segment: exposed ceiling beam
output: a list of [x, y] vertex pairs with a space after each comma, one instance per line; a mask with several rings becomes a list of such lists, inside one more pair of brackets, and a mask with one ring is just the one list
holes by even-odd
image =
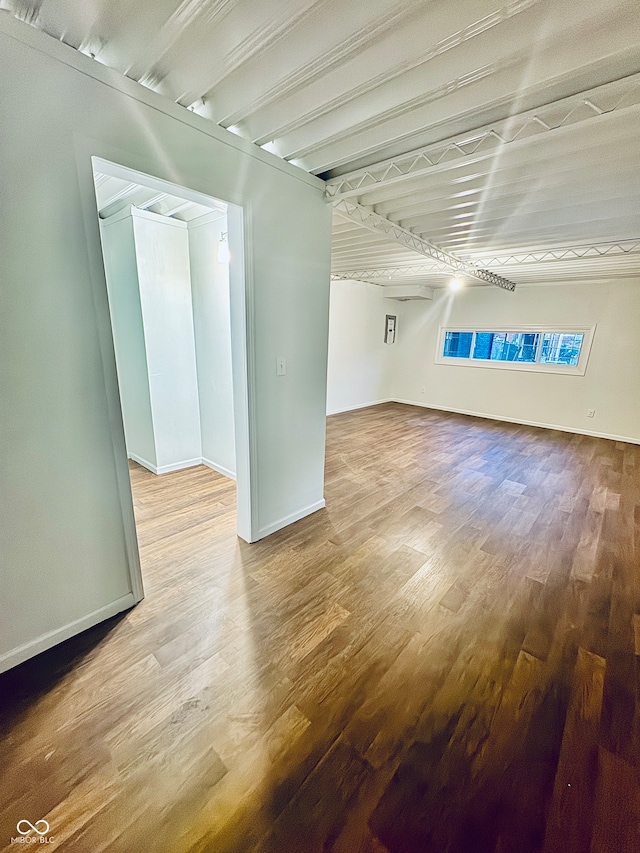
[[168, 194], [164, 192], [161, 192], [154, 195], [149, 198], [144, 202], [137, 205], [138, 209], [147, 210], [152, 206], [168, 198]]
[[448, 168], [457, 161], [465, 158], [471, 163], [495, 156], [496, 150], [506, 145], [515, 146], [581, 125], [583, 131], [585, 123], [601, 120], [623, 110], [636, 109], [640, 106], [640, 72], [621, 79], [517, 115], [469, 133], [452, 138], [326, 181], [326, 194], [329, 199], [346, 198], [361, 194], [373, 188], [397, 183], [426, 174], [438, 168]]
[[491, 182], [491, 196], [486, 199], [486, 181], [483, 187], [474, 186], [463, 195], [457, 195], [449, 183], [446, 189], [431, 189], [426, 197], [424, 191], [397, 197], [393, 200], [377, 204], [368, 198], [363, 202], [380, 214], [395, 221], [407, 221], [412, 215], [436, 212], [444, 216], [452, 216], [464, 212], [482, 209], [489, 203], [493, 209], [507, 208], [520, 209], [525, 206], [529, 209], [548, 209], [547, 205], [557, 203], [558, 194], [557, 189], [561, 182], [568, 189], [562, 194], [566, 200], [576, 204], [602, 197], [606, 200], [616, 199], [621, 202], [630, 199], [637, 200], [640, 177], [637, 168], [621, 172], [619, 176], [592, 174], [592, 179], [586, 187], [575, 180], [573, 184], [554, 169], [554, 185], [541, 186], [531, 175], [519, 182], [499, 184], [497, 179]]
[[[435, 58], [440, 57], [491, 30], [534, 6], [539, 0], [513, 0], [502, 7], [489, 10], [489, 4], [466, 0], [468, 7], [480, 15], [455, 32], [448, 32], [453, 15], [451, 10], [443, 8], [440, 12], [441, 39], [417, 52], [399, 56], [399, 61], [375, 74], [369, 75], [357, 84], [350, 80], [349, 86], [335, 94], [330, 100], [311, 105], [295, 114], [286, 124], [279, 123], [264, 127], [260, 136], [251, 139], [255, 144], [262, 145], [291, 133], [308, 123], [320, 119], [333, 111], [344, 107], [363, 95], [381, 88], [405, 74], [422, 67]], [[282, 98], [282, 85], [274, 90], [275, 98]], [[254, 103], [254, 109], [264, 108], [264, 100]], [[247, 109], [244, 113], [233, 119], [235, 123], [246, 116]], [[404, 25], [412, 23], [405, 12]], [[281, 81], [286, 87], [289, 83], [289, 79]], [[463, 9], [457, 8], [455, 13], [460, 14]], [[445, 19], [449, 26], [443, 26]]]
[[102, 211], [118, 201], [121, 201], [129, 197], [139, 190], [139, 186], [134, 183], [129, 183], [106, 199], [100, 202], [101, 209]]
[[556, 248], [549, 250], [498, 256], [475, 261], [484, 265], [505, 265], [540, 263], [551, 261], [568, 261], [587, 258], [601, 258], [640, 253], [640, 239], [616, 242]]
[[[320, 79], [330, 71], [340, 67], [345, 61], [357, 55], [359, 51], [364, 51], [387, 33], [419, 12], [424, 7], [424, 0], [403, 0], [392, 4], [380, 15], [374, 16], [374, 5], [368, 21], [363, 21], [357, 29], [333, 45], [332, 49], [312, 58], [307, 56], [304, 62], [295, 70], [280, 78], [266, 91], [261, 92], [259, 97], [243, 106], [238, 106], [237, 101], [232, 111], [226, 110], [223, 114], [216, 116], [216, 120], [224, 127], [236, 125], [256, 111], [278, 101]], [[289, 11], [286, 23], [287, 29], [291, 29], [293, 22]], [[316, 6], [315, 15], [323, 7], [317, 1], [310, 6]], [[296, 16], [295, 23], [299, 22]]]
[[177, 213], [182, 211], [193, 205], [194, 202], [177, 199], [178, 203], [172, 207], [169, 208], [162, 213], [163, 216], [171, 217]]
[[[552, 262], [617, 257], [628, 255], [640, 255], [640, 239], [620, 242], [557, 248], [550, 250], [545, 250], [476, 259], [476, 263], [486, 266], [502, 266], [527, 265]], [[435, 262], [394, 266], [383, 266], [375, 268], [342, 270], [334, 270], [330, 277], [334, 280], [373, 280], [431, 275], [442, 272], [441, 266]]]
[[373, 282], [382, 279], [388, 281], [399, 278], [406, 277], [415, 277], [427, 275], [441, 274], [442, 270], [435, 264], [412, 265], [411, 267], [382, 267], [374, 269], [353, 269], [345, 271], [336, 271], [331, 273], [331, 280], [341, 281], [344, 280], [371, 281]]
[[515, 290], [516, 284], [509, 280], [461, 259], [443, 250], [411, 232], [380, 216], [373, 211], [347, 199], [339, 199], [334, 204], [334, 210], [340, 215], [374, 232], [383, 234], [392, 241], [433, 259], [441, 264], [445, 268], [467, 275], [489, 284], [511, 291]]

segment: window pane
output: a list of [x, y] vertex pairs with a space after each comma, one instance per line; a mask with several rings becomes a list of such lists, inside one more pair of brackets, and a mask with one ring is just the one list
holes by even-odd
[[535, 362], [537, 349], [540, 336], [538, 333], [477, 332], [473, 355], [473, 359], [479, 359], [499, 361], [510, 361], [530, 363]]
[[544, 333], [541, 350], [540, 359], [540, 364], [559, 364], [573, 366], [577, 366], [584, 335], [583, 333], [576, 334], [564, 333]]
[[473, 332], [446, 332], [443, 353], [443, 357], [462, 358], [469, 358], [472, 344]]
[[486, 332], [477, 332], [473, 355], [473, 359], [483, 359], [487, 360], [491, 358], [491, 353], [494, 337], [494, 333]]

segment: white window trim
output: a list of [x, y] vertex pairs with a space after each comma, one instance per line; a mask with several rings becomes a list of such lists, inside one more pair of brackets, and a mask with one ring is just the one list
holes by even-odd
[[[472, 326], [456, 325], [440, 326], [435, 359], [436, 364], [458, 367], [467, 367], [578, 375], [585, 375], [596, 326], [536, 325], [515, 323], [510, 325]], [[535, 363], [496, 361], [482, 359], [446, 357], [442, 356], [446, 332], [474, 332], [471, 348], [471, 354], [474, 348], [476, 332], [513, 333], [523, 332], [527, 333], [552, 334], [560, 333], [584, 335], [578, 363], [576, 366]]]

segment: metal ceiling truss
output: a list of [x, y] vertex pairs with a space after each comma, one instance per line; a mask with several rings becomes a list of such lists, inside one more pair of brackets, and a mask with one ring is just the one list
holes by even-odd
[[328, 199], [346, 198], [363, 193], [373, 188], [391, 184], [422, 175], [439, 166], [446, 167], [458, 160], [468, 158], [470, 162], [490, 156], [500, 147], [542, 137], [579, 124], [583, 125], [589, 121], [640, 105], [640, 74], [634, 74], [581, 93], [514, 116], [472, 132], [449, 139], [329, 180], [326, 184], [325, 192]]
[[[630, 240], [616, 243], [608, 243], [585, 246], [560, 248], [552, 250], [514, 254], [479, 260], [483, 266], [496, 265], [521, 265], [554, 261], [573, 261], [583, 259], [618, 257], [626, 255], [640, 254], [640, 240]], [[418, 277], [426, 275], [447, 274], [448, 270], [435, 263], [429, 264], [416, 264], [397, 266], [378, 267], [373, 269], [352, 269], [348, 271], [334, 271], [331, 275], [332, 280], [355, 280], [374, 281], [380, 279], [386, 280], [407, 277]]]
[[376, 281], [382, 278], [387, 282], [393, 279], [405, 277], [417, 277], [427, 275], [441, 274], [444, 275], [449, 271], [442, 269], [436, 265], [422, 264], [424, 265], [414, 265], [403, 267], [388, 267], [372, 269], [353, 269], [349, 271], [336, 271], [331, 273], [331, 280], [342, 281], [354, 280], [361, 281]]
[[477, 262], [483, 265], [502, 266], [520, 264], [541, 263], [551, 261], [578, 260], [588, 258], [609, 257], [640, 253], [640, 240], [629, 240], [618, 242], [558, 248], [544, 251], [521, 253], [479, 260]]
[[375, 233], [382, 234], [395, 242], [430, 258], [437, 262], [443, 267], [458, 273], [470, 276], [486, 283], [511, 291], [515, 290], [515, 283], [475, 264], [463, 260], [445, 251], [369, 209], [347, 199], [338, 199], [333, 205], [335, 211], [345, 218], [362, 226]]

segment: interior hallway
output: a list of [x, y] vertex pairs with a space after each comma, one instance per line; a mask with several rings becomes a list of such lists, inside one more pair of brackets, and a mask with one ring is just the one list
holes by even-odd
[[321, 853], [481, 853], [638, 851], [640, 844], [640, 728], [639, 699], [640, 607], [640, 446], [391, 404], [328, 418], [326, 509], [250, 547], [235, 537], [235, 484], [203, 466], [157, 477], [132, 464], [132, 479], [147, 598], [136, 608], [0, 676], [2, 742], [0, 746], [0, 849], [10, 850], [17, 820], [48, 820], [57, 851], [127, 853], [140, 850], [168, 853]]

